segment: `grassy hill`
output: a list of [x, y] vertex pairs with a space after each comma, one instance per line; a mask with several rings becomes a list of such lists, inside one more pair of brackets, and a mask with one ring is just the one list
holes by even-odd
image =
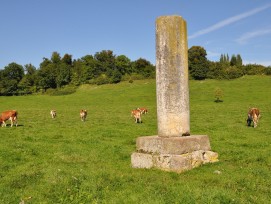
[[[0, 128], [0, 203], [18, 203], [23, 200], [27, 203], [126, 203], [257, 203], [267, 203], [271, 201], [271, 88], [271, 78], [266, 76], [247, 76], [233, 81], [218, 81], [214, 80], [196, 81], [190, 81], [190, 96], [191, 134], [208, 134], [211, 142], [212, 150], [218, 152], [220, 163], [208, 164], [181, 174], [156, 170], [135, 169], [131, 168], [130, 159], [131, 154], [136, 148], [135, 141], [138, 136], [157, 135], [155, 80], [143, 80], [132, 83], [124, 82], [114, 85], [93, 86], [87, 85], [81, 86], [74, 94], [62, 96], [34, 95], [30, 96], [0, 97], [0, 111], [15, 109], [19, 112], [19, 124], [18, 128], [12, 127]], [[257, 128], [247, 127], [246, 122], [248, 107], [258, 107], [261, 111], [261, 117]], [[130, 115], [130, 110], [140, 106], [148, 107], [149, 114], [142, 116], [143, 124], [135, 124]], [[220, 88], [223, 92], [223, 102], [215, 103], [215, 88]], [[88, 109], [88, 116], [86, 122], [80, 121], [79, 113], [80, 109]], [[57, 109], [57, 119], [50, 118], [50, 109]]]

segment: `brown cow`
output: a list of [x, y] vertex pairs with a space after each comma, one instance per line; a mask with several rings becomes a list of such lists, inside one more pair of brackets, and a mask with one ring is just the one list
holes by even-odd
[[87, 110], [82, 110], [80, 111], [80, 115], [81, 121], [85, 122], [84, 121], [86, 120], [87, 114]]
[[260, 116], [260, 112], [258, 108], [251, 108], [250, 110], [249, 108], [247, 122], [247, 126], [251, 126], [251, 122], [253, 122], [254, 129], [255, 127], [256, 129]]
[[6, 121], [9, 120], [11, 121], [11, 128], [15, 122], [16, 128], [18, 124], [17, 123], [18, 112], [15, 110], [9, 110], [7, 111], [2, 112], [0, 119], [0, 124], [3, 126], [1, 127], [5, 126], [6, 128]]
[[56, 116], [56, 110], [51, 110], [50, 113], [52, 118], [55, 118]]
[[131, 113], [131, 117], [134, 117], [135, 121], [135, 123], [142, 123], [141, 117], [141, 113], [137, 108], [136, 110], [132, 110]]
[[147, 114], [148, 112], [147, 108], [137, 108], [137, 111], [138, 109], [141, 113], [142, 114]]

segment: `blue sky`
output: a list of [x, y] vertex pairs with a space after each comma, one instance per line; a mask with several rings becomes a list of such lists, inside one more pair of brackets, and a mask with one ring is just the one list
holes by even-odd
[[5, 0], [0, 0], [0, 70], [10, 63], [15, 62], [21, 65], [31, 64], [38, 68], [44, 57], [51, 58], [52, 52], [56, 51], [62, 56], [67, 53], [72, 55], [74, 60], [89, 54], [92, 55], [103, 50], [112, 50], [115, 55], [125, 55], [133, 61], [143, 57], [155, 65], [155, 22], [157, 17], [168, 15], [180, 15], [187, 21], [188, 39], [188, 47], [195, 46], [202, 46], [207, 52], [207, 59], [218, 62], [221, 54], [235, 55], [240, 54], [244, 63], [254, 63], [271, 66], [271, 0], [265, 0], [192, 0], [98, 0]]

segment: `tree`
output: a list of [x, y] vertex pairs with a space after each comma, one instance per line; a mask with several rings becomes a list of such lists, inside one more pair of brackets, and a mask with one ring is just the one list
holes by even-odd
[[25, 74], [21, 81], [20, 80], [19, 87], [23, 94], [24, 93], [29, 93], [36, 92], [37, 76], [37, 71], [35, 67], [31, 64], [26, 64], [24, 70], [25, 70]]
[[24, 70], [22, 66], [14, 62], [12, 63], [11, 63], [2, 70], [1, 72], [0, 90], [1, 88], [0, 93], [2, 95], [13, 95], [18, 93], [18, 89], [19, 83], [24, 76]]
[[154, 66], [147, 60], [143, 58], [139, 58], [139, 59], [133, 62], [132, 65], [133, 72], [134, 72], [143, 76], [146, 78], [153, 77], [155, 76], [155, 66]]
[[237, 62], [237, 59], [235, 55], [232, 55], [230, 62], [231, 67], [232, 66], [236, 66]]
[[58, 64], [56, 67], [57, 71], [56, 69], [56, 74], [55, 79], [57, 87], [59, 88], [65, 85], [69, 84], [69, 83], [71, 80], [71, 65], [68, 65], [62, 62], [63, 63]]
[[117, 56], [115, 61], [116, 69], [123, 75], [127, 74], [131, 74], [132, 73], [131, 64], [131, 60], [127, 57], [124, 55], [119, 55], [121, 56]]
[[53, 52], [51, 58], [51, 62], [55, 64], [60, 63], [61, 62], [61, 58], [59, 53], [57, 52]]
[[70, 65], [71, 67], [72, 63], [72, 55], [66, 54], [65, 54], [61, 60], [61, 62], [67, 65]]
[[206, 78], [208, 73], [209, 67], [208, 61], [206, 57], [207, 54], [205, 49], [203, 47], [197, 46], [192, 46], [188, 51], [188, 61], [190, 74], [192, 77], [193, 78], [197, 80], [202, 80]]
[[101, 71], [100, 69], [99, 71], [99, 66], [96, 65], [98, 64], [97, 62], [92, 55], [87, 55], [81, 58], [82, 73], [81, 74], [81, 82], [84, 83], [88, 83], [89, 80], [96, 78], [100, 75]]
[[222, 98], [223, 96], [223, 92], [221, 88], [217, 87], [215, 90], [215, 102], [223, 102]]
[[242, 64], [242, 59], [240, 54], [237, 54], [236, 59], [236, 66], [238, 67], [242, 67], [243, 63]]
[[43, 62], [40, 64], [40, 68], [37, 74], [38, 82], [38, 86], [41, 88], [45, 90], [49, 88], [55, 88], [57, 87], [55, 77], [55, 67], [53, 63], [46, 58], [43, 58]]
[[113, 53], [113, 51], [109, 50], [104, 50], [100, 52], [98, 52], [94, 55], [94, 59], [97, 60], [97, 69], [95, 70], [99, 71], [98, 75], [103, 74], [101, 73], [106, 73], [108, 77], [109, 76], [112, 76], [112, 71], [116, 69], [115, 63], [115, 59], [116, 57]]

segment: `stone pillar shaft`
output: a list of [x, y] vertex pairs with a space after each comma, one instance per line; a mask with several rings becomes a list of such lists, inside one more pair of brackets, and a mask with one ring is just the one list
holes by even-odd
[[189, 99], [188, 76], [188, 56], [187, 33], [186, 22], [181, 16], [162, 16], [156, 19], [156, 83], [157, 105], [158, 135], [161, 137], [176, 137], [190, 134], [190, 118]]

